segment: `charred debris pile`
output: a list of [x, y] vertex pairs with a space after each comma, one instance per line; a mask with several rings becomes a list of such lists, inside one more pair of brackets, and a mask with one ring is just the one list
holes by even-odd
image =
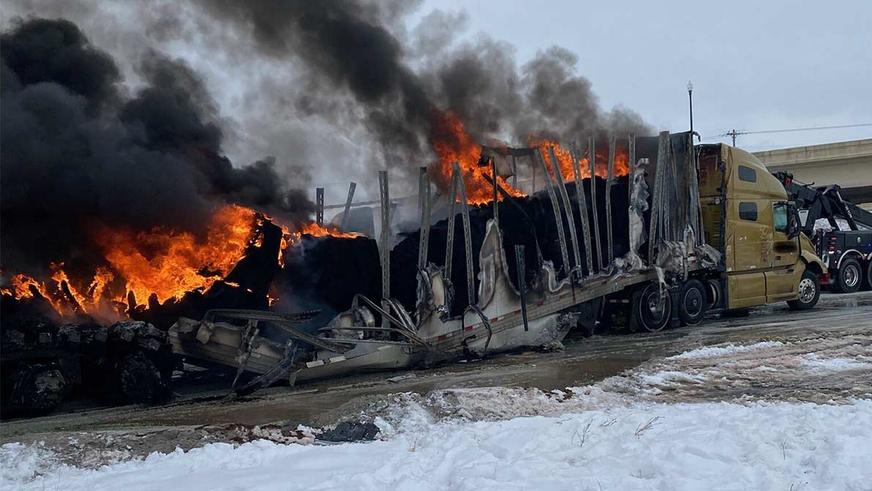
[[[85, 312], [60, 316], [38, 288], [32, 286], [27, 299], [3, 294], [1, 325], [4, 371], [15, 374], [4, 383], [4, 412], [34, 413], [51, 409], [66, 393], [77, 392], [111, 401], [157, 402], [169, 397], [169, 376], [179, 365], [165, 331], [180, 318], [201, 319], [215, 309], [238, 311], [272, 311], [312, 336], [362, 296], [372, 299], [381, 299], [383, 273], [379, 242], [370, 237], [299, 233], [289, 239], [288, 231], [261, 216], [243, 256], [220, 281], [161, 303], [152, 295], [144, 305], [131, 299], [125, 311], [127, 320], [102, 325]], [[614, 171], [616, 141], [604, 143], [606, 155], [595, 158], [609, 163], [601, 167], [585, 158], [573, 160], [589, 166], [578, 181], [550, 162], [559, 160], [552, 149], [525, 149], [541, 183], [528, 195], [512, 196], [504, 179], [496, 189], [499, 200], [466, 207], [454, 202], [456, 215], [469, 214], [469, 246], [463, 219], [430, 219], [425, 270], [450, 270], [448, 317], [462, 317], [476, 297], [469, 294], [468, 284], [476, 291], [481, 287], [479, 253], [485, 241], [489, 222], [498, 222], [503, 253], [501, 260], [513, 290], [542, 291], [548, 279], [542, 273], [548, 269], [555, 273], [551, 281], [613, 274], [618, 260], [635, 249], [644, 261], [647, 257], [643, 234], [631, 223], [635, 212], [639, 223], [649, 223], [648, 195], [640, 194], [645, 206], [630, 206], [635, 193], [648, 188], [646, 169]], [[390, 252], [390, 295], [408, 312], [416, 312], [420, 298], [420, 229], [400, 234]], [[656, 166], [657, 138], [635, 138], [626, 158]], [[484, 154], [479, 165], [497, 170], [493, 161]], [[467, 256], [471, 257], [473, 278], [467, 278]], [[513, 254], [517, 246], [523, 246], [523, 260]], [[518, 278], [518, 266], [524, 268], [524, 278]], [[450, 239], [454, 244], [450, 255], [446, 249]], [[238, 356], [246, 360], [242, 344]], [[237, 378], [246, 366], [240, 362]], [[493, 189], [492, 178], [483, 181]], [[94, 394], [93, 386], [106, 389]], [[259, 373], [275, 371], [265, 366]]]
[[[516, 245], [524, 246], [525, 280], [527, 289], [538, 288], [543, 279], [539, 275], [544, 261], [550, 262], [558, 273], [558, 278], [564, 278], [575, 267], [573, 256], [566, 265], [562, 256], [558, 230], [552, 205], [547, 191], [543, 190], [532, 195], [504, 200], [497, 205], [506, 266], [513, 286], [518, 290], [517, 264], [513, 255]], [[417, 281], [415, 273], [420, 240], [420, 231], [409, 232], [391, 252], [391, 292], [410, 312], [416, 303], [415, 292]], [[628, 176], [616, 177], [610, 188], [614, 210], [612, 221], [614, 233], [612, 247], [613, 257], [622, 257], [629, 249], [627, 202], [628, 194]], [[464, 233], [462, 221], [454, 221], [454, 235], [451, 274], [450, 280], [454, 291], [451, 315], [460, 315], [468, 305], [467, 280], [465, 266]], [[444, 268], [448, 234], [448, 219], [443, 219], [432, 225], [429, 234], [428, 262]], [[494, 217], [494, 206], [489, 204], [470, 207], [471, 243], [473, 252], [480, 250], [485, 234], [485, 224]], [[605, 260], [608, 239], [604, 234], [600, 238], [599, 257], [594, 243], [588, 252], [583, 241], [579, 245], [582, 258], [589, 254], [593, 260], [590, 270], [583, 258], [579, 266], [582, 274], [586, 276], [601, 271], [598, 260]], [[587, 209], [592, 211], [590, 186], [597, 188], [598, 209], [605, 209], [606, 179], [596, 178], [583, 180]], [[604, 214], [589, 215], [589, 223], [596, 219], [603, 232], [607, 227]], [[566, 184], [567, 193], [574, 206], [576, 202], [576, 182]], [[478, 254], [473, 254], [473, 272], [480, 271]], [[576, 230], [582, 230], [582, 217], [573, 215]], [[478, 290], [479, 278], [474, 275], [474, 288]], [[565, 230], [568, 218], [564, 212], [562, 216]]]
[[[352, 293], [340, 287], [356, 277], [358, 269], [338, 268], [349, 264], [327, 261], [329, 257], [346, 258], [362, 268], [377, 268], [373, 276], [378, 276], [378, 254], [373, 241], [366, 238], [336, 238], [329, 236], [302, 235], [289, 244], [282, 228], [261, 217], [243, 256], [224, 278], [205, 289], [195, 289], [161, 303], [154, 294], [141, 304], [129, 293], [127, 305], [116, 301], [115, 312], [92, 314], [86, 311], [66, 278], [43, 285], [29, 284], [24, 294], [4, 290], [0, 302], [0, 335], [3, 379], [2, 390], [3, 417], [38, 414], [51, 410], [65, 399], [80, 397], [111, 403], [165, 401], [172, 395], [169, 385], [173, 369], [181, 368], [165, 332], [181, 317], [201, 318], [209, 311], [217, 308], [262, 311], [270, 309], [289, 311], [301, 308], [338, 309], [350, 303]], [[290, 294], [279, 300], [273, 296], [275, 291], [284, 291]], [[281, 256], [287, 263], [283, 268], [278, 260]]]

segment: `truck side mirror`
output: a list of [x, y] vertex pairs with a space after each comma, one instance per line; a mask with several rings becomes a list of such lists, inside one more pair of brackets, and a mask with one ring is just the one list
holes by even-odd
[[801, 230], [800, 219], [799, 215], [798, 210], [794, 202], [788, 202], [787, 205], [788, 219], [788, 223], [787, 232], [788, 238], [792, 239], [800, 235]]

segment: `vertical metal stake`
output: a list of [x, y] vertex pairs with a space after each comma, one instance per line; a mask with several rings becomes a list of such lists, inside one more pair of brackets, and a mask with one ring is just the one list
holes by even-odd
[[318, 226], [323, 226], [324, 222], [324, 188], [318, 187], [316, 190], [316, 222]]
[[430, 186], [427, 171], [427, 167], [420, 167], [419, 184], [419, 198], [421, 218], [420, 227], [419, 247], [418, 268], [420, 270], [426, 269], [428, 261], [430, 223]]
[[558, 189], [560, 193], [564, 209], [566, 213], [570, 234], [570, 240], [573, 253], [574, 264], [574, 268], [581, 268], [581, 262], [578, 239], [574, 221], [574, 214], [562, 174], [562, 170], [559, 165], [552, 147], [549, 146], [549, 155], [551, 159], [553, 171], [558, 182]]
[[[390, 201], [388, 176], [387, 171], [379, 171], [380, 196], [381, 200], [381, 241], [380, 245], [382, 273], [382, 308], [386, 311], [390, 311], [389, 301], [390, 297], [390, 229], [391, 225], [390, 218]], [[389, 322], [386, 316], [382, 316], [382, 327], [389, 327]]]
[[595, 137], [591, 136], [588, 143], [590, 172], [591, 180], [590, 184], [591, 194], [591, 206], [594, 229], [594, 246], [596, 251], [597, 261], [597, 271], [604, 269], [600, 237], [599, 224], [599, 220], [597, 208], [596, 177], [596, 158]]
[[456, 202], [457, 189], [458, 171], [453, 169], [457, 166], [453, 166], [449, 197], [450, 209], [448, 217], [446, 245], [444, 267], [444, 276], [449, 282], [451, 281], [453, 254], [453, 249], [455, 226]]
[[471, 239], [471, 227], [463, 176], [456, 161], [453, 166], [455, 175], [457, 176], [457, 181], [460, 197], [463, 229], [464, 231], [464, 243], [468, 301], [468, 305], [474, 305], [475, 301], [476, 293], [474, 289], [473, 263]]
[[515, 253], [516, 267], [520, 297], [521, 311], [522, 319], [525, 331], [529, 331], [527, 315], [526, 294], [525, 256], [525, 245], [515, 245]]
[[612, 217], [611, 189], [614, 181], [614, 166], [616, 146], [616, 140], [614, 135], [609, 135], [609, 155], [605, 196], [607, 232], [607, 264], [611, 265], [614, 255], [614, 250]]
[[347, 225], [350, 211], [354, 194], [356, 189], [356, 182], [350, 182], [346, 201], [343, 214], [340, 225], [340, 228], [344, 230]]
[[593, 264], [588, 210], [586, 200], [586, 195], [583, 184], [583, 180], [580, 168], [580, 154], [577, 148], [573, 145], [572, 152], [574, 177], [576, 184], [576, 196], [582, 227], [582, 234], [584, 239], [585, 249], [585, 259], [588, 275], [593, 274]]
[[[536, 180], [537, 166], [535, 160], [535, 156], [531, 154], [531, 160], [532, 178], [531, 189], [529, 194], [533, 195], [536, 191]], [[534, 154], [536, 153], [534, 150]]]
[[[555, 224], [557, 229], [563, 267], [568, 277], [571, 269], [568, 254], [564, 227], [562, 220], [562, 215], [554, 188], [552, 179], [550, 176], [545, 163], [545, 156], [541, 149], [534, 152], [543, 170], [543, 177], [546, 183], [546, 187], [550, 200], [555, 220]], [[555, 173], [559, 171], [555, 164]]]
[[491, 167], [493, 182], [493, 212], [495, 224], [499, 229], [499, 211], [498, 188], [497, 175], [496, 164], [495, 159], [491, 158]]
[[634, 185], [633, 181], [636, 167], [636, 137], [634, 133], [630, 133], [628, 136], [628, 164], [629, 170], [628, 177], [629, 175], [628, 196], [628, 203], [631, 203], [633, 190]]

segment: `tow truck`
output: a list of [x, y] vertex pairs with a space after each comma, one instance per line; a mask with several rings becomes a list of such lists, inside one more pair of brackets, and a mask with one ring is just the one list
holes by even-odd
[[843, 199], [838, 185], [818, 186], [797, 182], [789, 172], [775, 172], [775, 177], [782, 183], [790, 199], [796, 203], [799, 210], [803, 232], [812, 239], [817, 254], [822, 260], [827, 269], [821, 280], [822, 284], [837, 293], [851, 293], [863, 288], [872, 290], [872, 213]]

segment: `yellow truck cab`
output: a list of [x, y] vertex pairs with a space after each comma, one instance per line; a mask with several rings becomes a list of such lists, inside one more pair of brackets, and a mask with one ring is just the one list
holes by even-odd
[[785, 300], [792, 309], [805, 309], [813, 307], [818, 301], [820, 289], [820, 277], [826, 269], [816, 254], [810, 239], [800, 232], [799, 220], [795, 205], [789, 201], [784, 187], [755, 156], [743, 150], [723, 144], [697, 145], [699, 168], [699, 191], [704, 234], [707, 242], [722, 252], [721, 276], [725, 299], [724, 306], [728, 310], [745, 308]]

